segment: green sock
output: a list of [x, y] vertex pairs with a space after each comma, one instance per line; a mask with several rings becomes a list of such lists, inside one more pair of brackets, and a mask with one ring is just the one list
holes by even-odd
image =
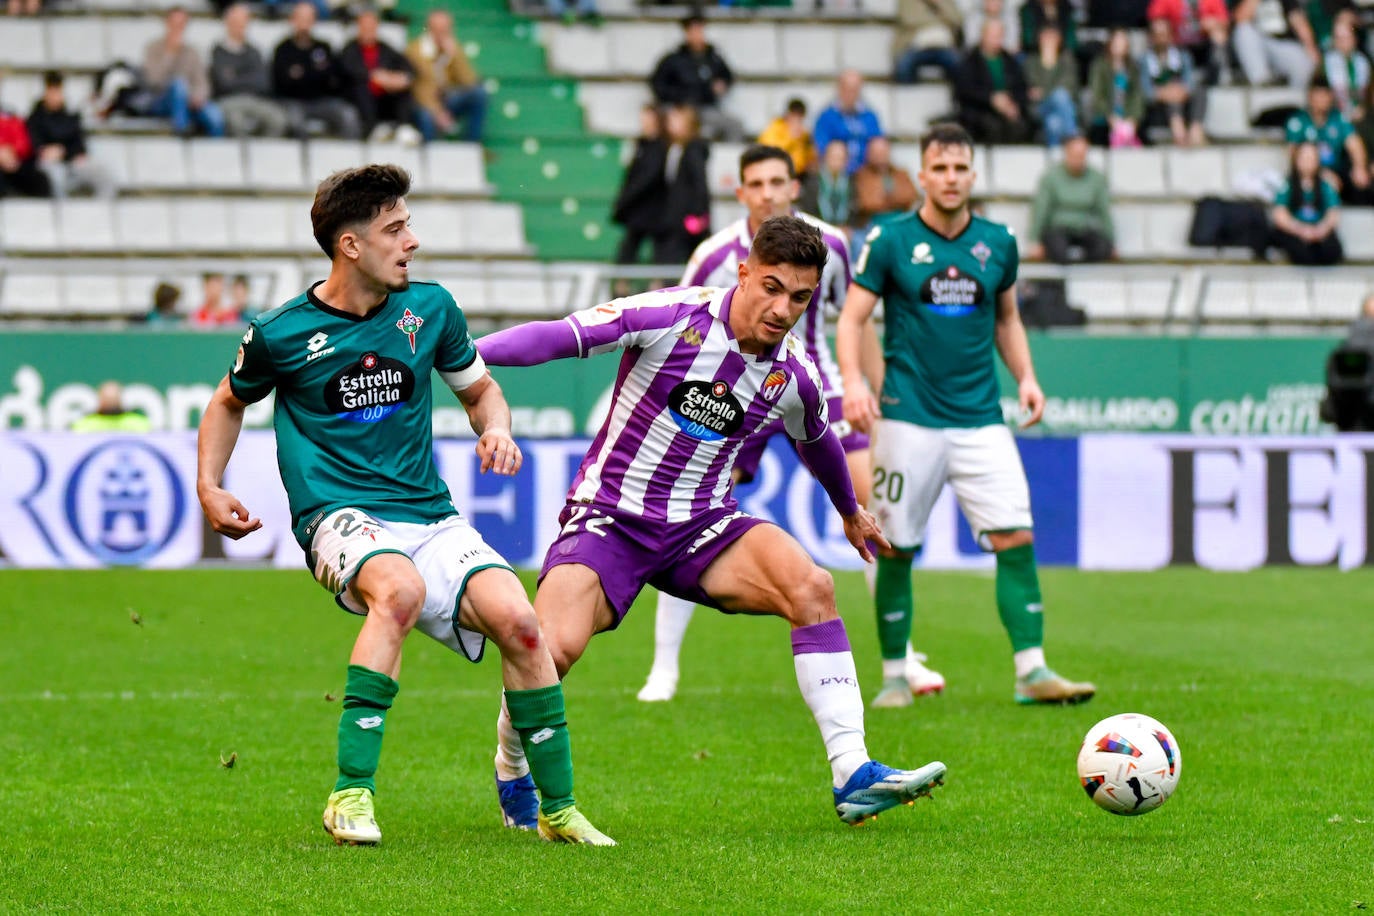
[[386, 713], [400, 688], [396, 681], [386, 675], [361, 666], [349, 664], [338, 734], [338, 761], [339, 775], [334, 791], [355, 787], [365, 787], [375, 792], [374, 776], [379, 763]]
[[1043, 645], [1043, 610], [1033, 545], [1027, 544], [997, 552], [996, 596], [999, 613], [1010, 638], [1014, 652]]
[[550, 686], [528, 690], [505, 690], [505, 697], [511, 723], [519, 732], [533, 779], [541, 795], [541, 812], [548, 815], [573, 805], [573, 771], [569, 733], [566, 725], [565, 706], [561, 684], [557, 683]]
[[877, 571], [875, 587], [875, 605], [879, 638], [882, 658], [886, 660], [905, 659], [906, 646], [910, 638], [914, 606], [911, 566], [912, 557], [892, 557], [879, 555], [877, 559]]

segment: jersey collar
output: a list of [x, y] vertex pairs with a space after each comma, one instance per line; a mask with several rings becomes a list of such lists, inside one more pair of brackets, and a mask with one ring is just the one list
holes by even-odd
[[747, 360], [762, 361], [767, 360], [776, 361], [784, 358], [786, 343], [786, 336], [772, 351], [757, 355], [743, 352], [730, 324], [730, 310], [738, 285], [718, 291], [708, 304], [708, 311], [722, 326], [727, 341], [731, 349]]
[[390, 304], [390, 293], [385, 297], [379, 305], [367, 314], [362, 316], [332, 307], [319, 298], [314, 290], [325, 281], [321, 280], [311, 285], [306, 291], [306, 295], [311, 304], [321, 311], [331, 316], [355, 322], [364, 322], [372, 320], [387, 309]]

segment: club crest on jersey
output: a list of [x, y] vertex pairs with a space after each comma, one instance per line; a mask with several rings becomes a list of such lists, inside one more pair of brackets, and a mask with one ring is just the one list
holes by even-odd
[[987, 262], [992, 255], [992, 251], [984, 242], [980, 240], [970, 249], [970, 253], [978, 262], [981, 270], [985, 270]]
[[911, 260], [911, 264], [926, 264], [933, 263], [934, 259], [930, 244], [922, 242], [914, 246], [912, 253]]
[[920, 286], [920, 300], [935, 314], [951, 317], [967, 315], [975, 311], [984, 302], [985, 290], [980, 281], [962, 272], [953, 264], [946, 268], [933, 272]]
[[764, 400], [771, 402], [777, 401], [786, 387], [788, 380], [786, 372], [781, 369], [774, 369], [765, 379], [761, 388], [761, 394]]
[[396, 328], [408, 336], [411, 352], [415, 354], [415, 336], [424, 323], [423, 319], [413, 313], [410, 309], [406, 308], [404, 314], [396, 323]]
[[673, 388], [668, 397], [668, 407], [670, 415], [681, 430], [694, 438], [706, 441], [715, 441], [726, 438], [739, 430], [745, 420], [745, 410], [724, 381], [707, 382], [698, 380], [682, 382]]

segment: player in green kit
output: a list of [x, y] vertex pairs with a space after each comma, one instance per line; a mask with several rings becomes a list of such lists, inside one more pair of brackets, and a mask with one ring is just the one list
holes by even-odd
[[[1001, 415], [993, 347], [1019, 385], [1019, 401], [1028, 426], [1040, 420], [1045, 400], [1035, 376], [1026, 334], [1019, 316], [1014, 286], [1019, 262], [1016, 242], [1008, 228], [973, 215], [968, 204], [974, 180], [972, 139], [959, 125], [941, 124], [922, 137], [919, 182], [926, 196], [916, 213], [872, 229], [861, 251], [837, 327], [837, 358], [844, 381], [844, 415], [858, 430], [875, 432], [871, 508], [894, 547], [879, 552], [875, 598], [885, 680], [873, 706], [905, 706], [913, 703], [912, 689], [903, 675], [913, 616], [911, 565], [922, 544], [929, 514], [944, 484], [949, 482], [982, 548], [997, 553], [996, 598], [1000, 616], [1011, 640], [1016, 674], [1014, 697], [1018, 703], [1078, 703], [1093, 697], [1095, 686], [1063, 679], [1046, 665], [1043, 644], [1043, 611], [1034, 554], [1029, 489], [1015, 442]], [[884, 302], [884, 377], [879, 405], [860, 372], [860, 335], [881, 296]]]
[[[482, 472], [516, 473], [522, 457], [510, 433], [510, 408], [474, 346], [461, 310], [441, 285], [409, 281], [409, 265], [419, 243], [408, 222], [409, 173], [393, 165], [373, 165], [335, 173], [319, 185], [311, 212], [314, 236], [331, 259], [330, 275], [290, 301], [253, 319], [231, 370], [214, 393], [200, 424], [197, 492], [205, 515], [217, 533], [241, 539], [263, 524], [221, 484], [248, 405], [277, 390], [274, 420], [280, 474], [288, 497], [294, 532], [318, 581], [344, 609], [365, 616], [350, 659], [338, 735], [338, 779], [324, 811], [324, 829], [339, 843], [370, 845], [380, 841], [373, 798], [386, 716], [397, 693], [403, 641], [416, 628], [474, 662], [481, 659], [486, 637], [501, 651], [505, 706], [529, 766], [497, 783], [507, 826], [535, 829], [550, 841], [615, 845], [574, 807], [571, 754], [561, 684], [525, 589], [507, 564], [456, 511], [433, 459], [431, 380], [435, 370], [464, 405], [476, 434]], [[540, 806], [511, 804], [511, 799], [532, 799], [538, 787]]]

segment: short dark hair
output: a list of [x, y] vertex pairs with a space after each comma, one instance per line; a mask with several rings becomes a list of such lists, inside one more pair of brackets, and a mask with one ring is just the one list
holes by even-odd
[[63, 74], [57, 70], [48, 70], [43, 73], [43, 83], [45, 87], [59, 87], [63, 86], [64, 80]]
[[680, 21], [680, 25], [684, 30], [690, 26], [697, 24], [705, 25], [706, 21], [704, 14], [699, 11], [693, 11], [684, 16]]
[[943, 122], [932, 125], [928, 131], [920, 138], [920, 151], [922, 158], [929, 147], [934, 146], [963, 146], [969, 148], [971, 155], [973, 148], [973, 141], [966, 129], [956, 122]]
[[744, 172], [746, 168], [760, 162], [776, 159], [786, 164], [788, 171], [789, 178], [796, 179], [795, 165], [789, 154], [784, 150], [778, 147], [760, 144], [756, 144], [747, 148], [741, 155], [739, 162], [739, 177], [742, 184], [744, 180]]
[[789, 114], [795, 114], [801, 116], [807, 115], [807, 106], [804, 100], [798, 97], [793, 97], [787, 102], [786, 109]]
[[829, 256], [829, 247], [820, 229], [799, 217], [788, 215], [771, 217], [763, 221], [752, 241], [750, 255], [758, 264], [771, 265], [790, 265], [803, 268], [814, 268], [819, 276], [823, 272]]
[[311, 219], [314, 238], [328, 257], [333, 258], [339, 237], [349, 227], [369, 222], [384, 209], [388, 209], [409, 192], [412, 177], [405, 169], [393, 164], [374, 164], [334, 172], [318, 186], [311, 210]]
[[1309, 90], [1315, 89], [1331, 91], [1332, 87], [1324, 71], [1315, 74], [1311, 79], [1308, 85]]

